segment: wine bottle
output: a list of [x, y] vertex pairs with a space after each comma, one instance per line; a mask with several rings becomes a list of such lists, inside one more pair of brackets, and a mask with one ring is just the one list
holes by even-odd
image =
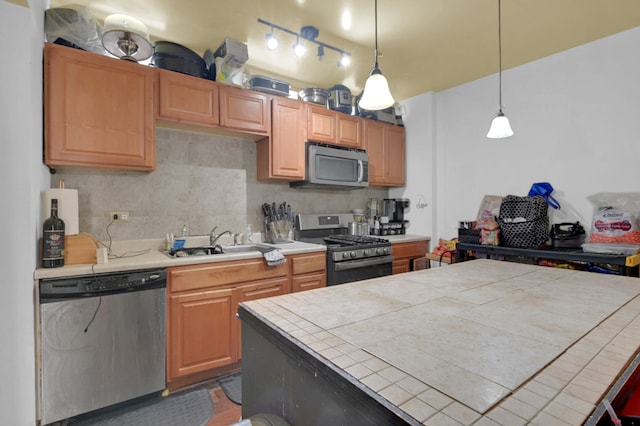
[[45, 268], [51, 268], [64, 266], [65, 225], [63, 220], [58, 217], [58, 199], [51, 199], [51, 216], [43, 222], [43, 237], [42, 266]]

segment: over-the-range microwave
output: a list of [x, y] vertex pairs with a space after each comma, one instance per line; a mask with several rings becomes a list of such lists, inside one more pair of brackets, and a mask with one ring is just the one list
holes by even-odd
[[330, 145], [313, 142], [306, 142], [306, 176], [305, 180], [290, 183], [290, 187], [307, 188], [336, 189], [350, 190], [368, 187], [368, 156], [365, 150], [361, 149]]

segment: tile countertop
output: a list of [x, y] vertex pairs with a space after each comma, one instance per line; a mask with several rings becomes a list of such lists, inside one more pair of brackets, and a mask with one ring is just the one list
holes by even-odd
[[[161, 251], [164, 244], [164, 239], [149, 239], [145, 240], [135, 240], [113, 241], [110, 257], [107, 264], [92, 264], [71, 265], [58, 268], [37, 268], [34, 274], [35, 279], [64, 277], [100, 273], [116, 272], [140, 269], [162, 268], [181, 265], [238, 260], [261, 257], [261, 253], [250, 252], [207, 256], [195, 256], [180, 258], [170, 258]], [[294, 241], [290, 243], [278, 244], [271, 244], [261, 243], [280, 249], [284, 255], [288, 255], [320, 251], [326, 251], [326, 246]], [[383, 237], [394, 243], [419, 241], [431, 238], [421, 235], [397, 235]], [[187, 247], [208, 245], [208, 236], [188, 237]], [[260, 234], [257, 234], [259, 242]]]
[[432, 239], [428, 236], [421, 235], [415, 234], [407, 234], [405, 235], [394, 235], [380, 236], [380, 238], [388, 239], [392, 243], [402, 243], [409, 242], [422, 241], [426, 240], [430, 241]]
[[425, 270], [242, 303], [242, 308], [315, 358], [325, 363], [360, 389], [393, 405], [425, 425], [451, 424], [456, 425], [579, 425], [588, 420], [609, 389], [639, 352], [640, 318], [640, 286], [638, 278], [633, 278], [480, 259], [434, 269]]
[[[106, 264], [90, 264], [70, 265], [59, 268], [37, 268], [34, 274], [34, 279], [66, 277], [98, 273], [103, 273], [158, 268], [162, 268], [192, 264], [209, 263], [256, 258], [264, 256], [259, 252], [249, 252], [172, 258], [162, 252], [164, 239], [150, 239], [145, 240], [113, 241], [110, 258]], [[276, 244], [259, 243], [280, 249], [283, 255], [289, 255], [322, 251], [326, 251], [326, 246], [294, 241], [290, 243]], [[192, 247], [208, 245], [208, 236], [203, 237], [188, 237], [185, 247]]]

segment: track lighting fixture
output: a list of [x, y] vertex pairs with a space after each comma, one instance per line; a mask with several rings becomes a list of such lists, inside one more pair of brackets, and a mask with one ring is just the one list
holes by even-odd
[[309, 42], [318, 45], [317, 52], [319, 60], [322, 60], [325, 54], [325, 49], [333, 50], [341, 56], [337, 62], [337, 66], [341, 67], [345, 67], [350, 64], [351, 56], [349, 52], [316, 40], [319, 34], [319, 30], [315, 27], [311, 26], [302, 27], [299, 33], [260, 19], [257, 19], [258, 22], [271, 28], [270, 32], [266, 34], [266, 40], [267, 46], [270, 50], [274, 50], [279, 46], [279, 41], [275, 34], [275, 29], [287, 33], [296, 37], [296, 42], [293, 46], [293, 51], [295, 56], [300, 57], [304, 55], [306, 48], [304, 43]]
[[297, 40], [293, 47], [294, 54], [298, 57], [302, 57], [306, 52], [306, 50], [305, 46], [300, 43], [299, 37], [297, 37]]
[[269, 50], [273, 50], [277, 49], [279, 45], [279, 41], [275, 36], [273, 31], [273, 27], [272, 26], [271, 32], [266, 34], [266, 40], [267, 46]]

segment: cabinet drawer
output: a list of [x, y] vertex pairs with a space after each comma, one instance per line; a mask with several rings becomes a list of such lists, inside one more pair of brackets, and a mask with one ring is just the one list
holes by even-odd
[[400, 243], [392, 244], [392, 252], [393, 256], [397, 259], [402, 258], [421, 257], [428, 253], [429, 249], [429, 243], [428, 239], [423, 241], [410, 242], [404, 243]]
[[292, 266], [292, 273], [293, 275], [309, 273], [309, 272], [322, 271], [324, 272], [326, 268], [326, 255], [325, 251], [320, 253], [294, 255], [290, 257], [291, 262]]
[[288, 275], [288, 267], [286, 263], [281, 265], [273, 266], [268, 266], [262, 258], [239, 261], [234, 261], [196, 265], [188, 265], [169, 268], [167, 272], [168, 280], [168, 288], [171, 293], [225, 285], [241, 285], [241, 282], [252, 281]]
[[296, 276], [292, 277], [292, 292], [296, 292], [308, 290], [316, 288], [326, 287], [326, 273], [314, 273], [312, 274], [308, 274]]

